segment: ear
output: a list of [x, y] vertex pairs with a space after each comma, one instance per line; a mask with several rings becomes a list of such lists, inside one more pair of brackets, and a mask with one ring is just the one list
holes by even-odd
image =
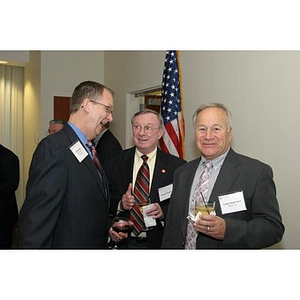
[[85, 99], [84, 99], [81, 105], [81, 108], [85, 109], [83, 110], [86, 111], [88, 112], [90, 109], [90, 103], [91, 103], [89, 99], [87, 98]]
[[162, 137], [163, 133], [163, 128], [160, 128], [159, 131], [159, 139]]
[[229, 140], [231, 143], [232, 137], [232, 127], [229, 132]]

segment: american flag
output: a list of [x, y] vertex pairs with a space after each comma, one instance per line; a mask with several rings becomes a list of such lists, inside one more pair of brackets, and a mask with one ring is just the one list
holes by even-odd
[[180, 86], [180, 74], [179, 65], [177, 57], [177, 52], [169, 50], [166, 54], [165, 62], [162, 79], [162, 89], [161, 114], [163, 119], [164, 130], [162, 138], [160, 140], [160, 148], [164, 151], [179, 157], [184, 158], [184, 146], [185, 126], [182, 108]]

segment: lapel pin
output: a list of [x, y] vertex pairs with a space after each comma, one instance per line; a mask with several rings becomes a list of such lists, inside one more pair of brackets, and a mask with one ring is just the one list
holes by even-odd
[[164, 169], [163, 168], [161, 172], [163, 173], [166, 173], [166, 170]]

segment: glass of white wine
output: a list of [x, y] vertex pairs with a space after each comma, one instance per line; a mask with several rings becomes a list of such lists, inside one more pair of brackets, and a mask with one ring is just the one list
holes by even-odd
[[202, 200], [204, 199], [197, 199], [195, 203], [195, 213], [194, 211], [195, 216], [195, 218], [200, 211], [201, 214], [208, 215], [215, 215], [215, 202], [206, 202]]

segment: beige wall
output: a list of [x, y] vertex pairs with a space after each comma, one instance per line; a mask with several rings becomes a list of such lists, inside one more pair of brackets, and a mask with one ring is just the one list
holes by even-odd
[[28, 178], [28, 173], [33, 153], [36, 147], [40, 133], [40, 115], [41, 117], [40, 108], [40, 95], [41, 91], [40, 86], [41, 81], [40, 62], [40, 51], [33, 51], [29, 53], [29, 63], [25, 67], [25, 74], [24, 97], [24, 156], [24, 163], [23, 176], [24, 180], [23, 187], [23, 198], [18, 199], [18, 205], [20, 209], [25, 198], [25, 191], [26, 185]]
[[70, 96], [75, 86], [85, 80], [95, 80], [100, 82], [104, 82], [104, 53], [101, 51], [0, 51], [0, 59], [7, 60], [13, 65], [25, 66], [24, 116], [24, 168], [23, 172], [24, 180], [23, 188], [24, 186], [23, 196], [18, 199], [19, 209], [24, 201], [26, 184], [28, 177], [28, 173], [33, 153], [36, 148], [38, 141], [44, 137], [48, 127], [48, 123], [53, 117], [53, 96]]
[[[115, 106], [113, 114], [114, 119], [110, 127], [111, 129], [119, 140], [123, 147], [129, 146], [128, 141], [131, 141], [131, 128], [129, 131], [130, 120], [132, 116], [131, 110], [128, 110], [129, 103], [127, 101], [128, 94], [134, 94], [134, 92], [143, 90], [148, 88], [161, 87], [162, 70], [165, 52], [163, 51], [105, 51], [105, 84], [114, 90], [115, 94]], [[134, 107], [132, 111], [136, 111]]]
[[74, 89], [80, 82], [87, 80], [94, 80], [103, 83], [104, 79], [104, 53], [101, 51], [42, 51], [41, 54], [41, 125], [40, 123], [41, 131], [41, 138], [43, 138], [48, 129], [48, 123], [53, 117], [53, 96], [71, 96]]

